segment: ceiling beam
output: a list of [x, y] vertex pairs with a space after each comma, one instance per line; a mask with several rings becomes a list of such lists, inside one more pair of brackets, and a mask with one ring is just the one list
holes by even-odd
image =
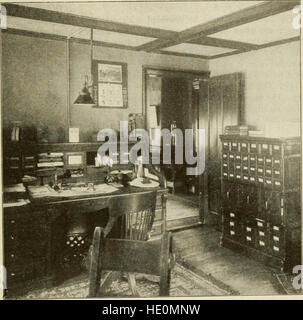
[[238, 11], [215, 19], [211, 21], [192, 27], [178, 33], [168, 40], [166, 39], [157, 39], [146, 44], [142, 49], [149, 52], [154, 51], [186, 42], [199, 39], [199, 38], [238, 26], [280, 13], [291, 9], [300, 3], [300, 1], [272, 1], [259, 4]]
[[107, 31], [117, 32], [134, 35], [154, 38], [158, 38], [169, 39], [177, 34], [173, 31], [165, 30], [156, 28], [152, 28], [115, 22], [92, 18], [66, 13], [43, 9], [18, 5], [10, 3], [6, 3], [2, 5], [4, 5], [7, 11], [7, 15], [17, 17], [36, 20], [70, 25]]
[[197, 39], [189, 41], [188, 42], [188, 43], [195, 44], [211, 46], [216, 47], [233, 49], [242, 50], [253, 50], [258, 49], [259, 45], [249, 43], [223, 39], [210, 37], [204, 37]]
[[[150, 37], [154, 37], [162, 39], [170, 39], [177, 36], [178, 32], [174, 31], [152, 28], [148, 28], [140, 26], [136, 26], [108, 21], [101, 20], [52, 11], [44, 9], [23, 6], [9, 3], [5, 5], [8, 15], [12, 16], [49, 22], [65, 24], [102, 30], [116, 32], [120, 32], [128, 34]], [[252, 44], [234, 41], [218, 39], [207, 37], [203, 37], [188, 41], [189, 43], [196, 44], [201, 44], [240, 50], [250, 49], [253, 50], [256, 46]], [[144, 49], [149, 47], [151, 42], [137, 47], [137, 51], [148, 51]]]
[[[257, 49], [254, 50], [258, 50], [281, 45], [286, 44], [291, 42], [300, 41], [300, 36], [296, 36], [290, 38], [279, 40], [263, 44], [259, 45]], [[237, 51], [229, 52], [221, 54], [210, 56], [209, 59], [216, 59], [224, 57], [242, 53], [249, 51], [251, 50], [242, 51], [238, 50]], [[299, 53], [301, 51], [298, 51], [298, 55]]]
[[[33, 37], [38, 38], [52, 40], [63, 41], [67, 41], [68, 37], [60, 35], [53, 34], [41, 33], [33, 31], [22, 30], [18, 29], [9, 28], [1, 30], [5, 35], [5, 33], [23, 36]], [[114, 48], [124, 50], [137, 51], [135, 47], [125, 45], [94, 40], [93, 43], [94, 46], [101, 47]], [[156, 54], [167, 55], [171, 56], [171, 55], [175, 56], [186, 57], [197, 58], [205, 60], [210, 58], [210, 56], [197, 55], [193, 54], [179, 53], [162, 51], [158, 50], [160, 51], [153, 53]], [[90, 40], [73, 37], [69, 38], [73, 42], [82, 44], [86, 45], [90, 45]]]

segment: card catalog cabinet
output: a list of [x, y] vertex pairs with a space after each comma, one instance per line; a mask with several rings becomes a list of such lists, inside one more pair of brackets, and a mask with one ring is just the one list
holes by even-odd
[[222, 147], [221, 176], [222, 208], [222, 232], [221, 245], [236, 250], [277, 268], [286, 270], [301, 263], [300, 245], [301, 235], [300, 179], [301, 151], [299, 138], [286, 139], [260, 138], [243, 136], [221, 135]]

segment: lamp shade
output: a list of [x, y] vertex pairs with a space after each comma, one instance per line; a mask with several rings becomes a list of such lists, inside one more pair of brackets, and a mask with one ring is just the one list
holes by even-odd
[[86, 84], [86, 81], [82, 89], [74, 103], [75, 104], [79, 104], [94, 105], [95, 103], [92, 97], [91, 96]]

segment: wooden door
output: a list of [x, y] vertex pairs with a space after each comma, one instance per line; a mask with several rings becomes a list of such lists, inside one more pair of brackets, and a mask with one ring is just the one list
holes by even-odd
[[234, 73], [213, 77], [209, 79], [208, 83], [200, 87], [200, 97], [199, 114], [199, 128], [205, 128], [207, 133], [206, 154], [206, 169], [201, 180], [201, 195], [203, 204], [201, 208], [202, 222], [210, 224], [219, 220], [217, 218], [220, 213], [221, 203], [221, 145], [219, 135], [224, 133], [225, 126], [230, 125], [236, 125], [243, 122], [244, 96], [244, 83], [243, 74], [239, 73]]

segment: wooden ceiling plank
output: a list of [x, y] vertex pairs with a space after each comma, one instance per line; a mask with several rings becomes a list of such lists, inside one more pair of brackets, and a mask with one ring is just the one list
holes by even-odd
[[189, 41], [228, 29], [251, 22], [286, 11], [291, 9], [300, 3], [300, 1], [272, 1], [255, 5], [256, 6], [249, 7], [213, 20], [187, 29], [178, 33], [166, 41], [157, 39], [146, 44], [147, 51], [154, 51]]
[[[291, 42], [300, 41], [300, 36], [297, 36], [289, 38], [280, 40], [279, 40], [263, 44], [259, 45], [257, 49], [254, 50], [257, 50], [263, 49], [267, 48], [280, 45], [286, 44]], [[250, 50], [239, 50], [231, 52], [216, 55], [210, 56], [209, 59], [215, 59], [233, 55], [243, 53], [250, 51]]]
[[36, 20], [70, 25], [89, 28], [97, 29], [107, 31], [116, 32], [146, 37], [157, 38], [169, 39], [176, 34], [174, 31], [165, 30], [156, 28], [152, 28], [121, 23], [92, 18], [65, 13], [49, 10], [31, 7], [27, 7], [10, 3], [7, 3], [2, 5], [4, 5], [7, 11], [7, 15], [17, 17]]
[[160, 50], [152, 53], [154, 53], [163, 54], [175, 56], [186, 57], [197, 58], [204, 59], [208, 60], [211, 56], [205, 55], [194, 54], [186, 53], [182, 53], [170, 51], [164, 51]]
[[[33, 37], [51, 40], [66, 41], [67, 37], [65, 36], [53, 34], [41, 33], [33, 31], [21, 30], [19, 29], [10, 28], [1, 30], [4, 33], [13, 34], [23, 36]], [[96, 46], [112, 48], [120, 49], [124, 50], [137, 51], [135, 47], [125, 45], [94, 40], [92, 45]], [[167, 55], [171, 55], [185, 57], [199, 58], [204, 60], [209, 58], [209, 56], [205, 56], [192, 54], [169, 52], [159, 50], [156, 54]], [[76, 38], [69, 38], [73, 42], [80, 43], [88, 45], [90, 44], [90, 40], [86, 39]]]
[[259, 45], [248, 43], [230, 40], [221, 39], [217, 38], [209, 37], [201, 37], [203, 38], [198, 38], [193, 40], [187, 41], [189, 42], [187, 43], [204, 45], [216, 47], [233, 49], [244, 50], [253, 50], [258, 49]]

